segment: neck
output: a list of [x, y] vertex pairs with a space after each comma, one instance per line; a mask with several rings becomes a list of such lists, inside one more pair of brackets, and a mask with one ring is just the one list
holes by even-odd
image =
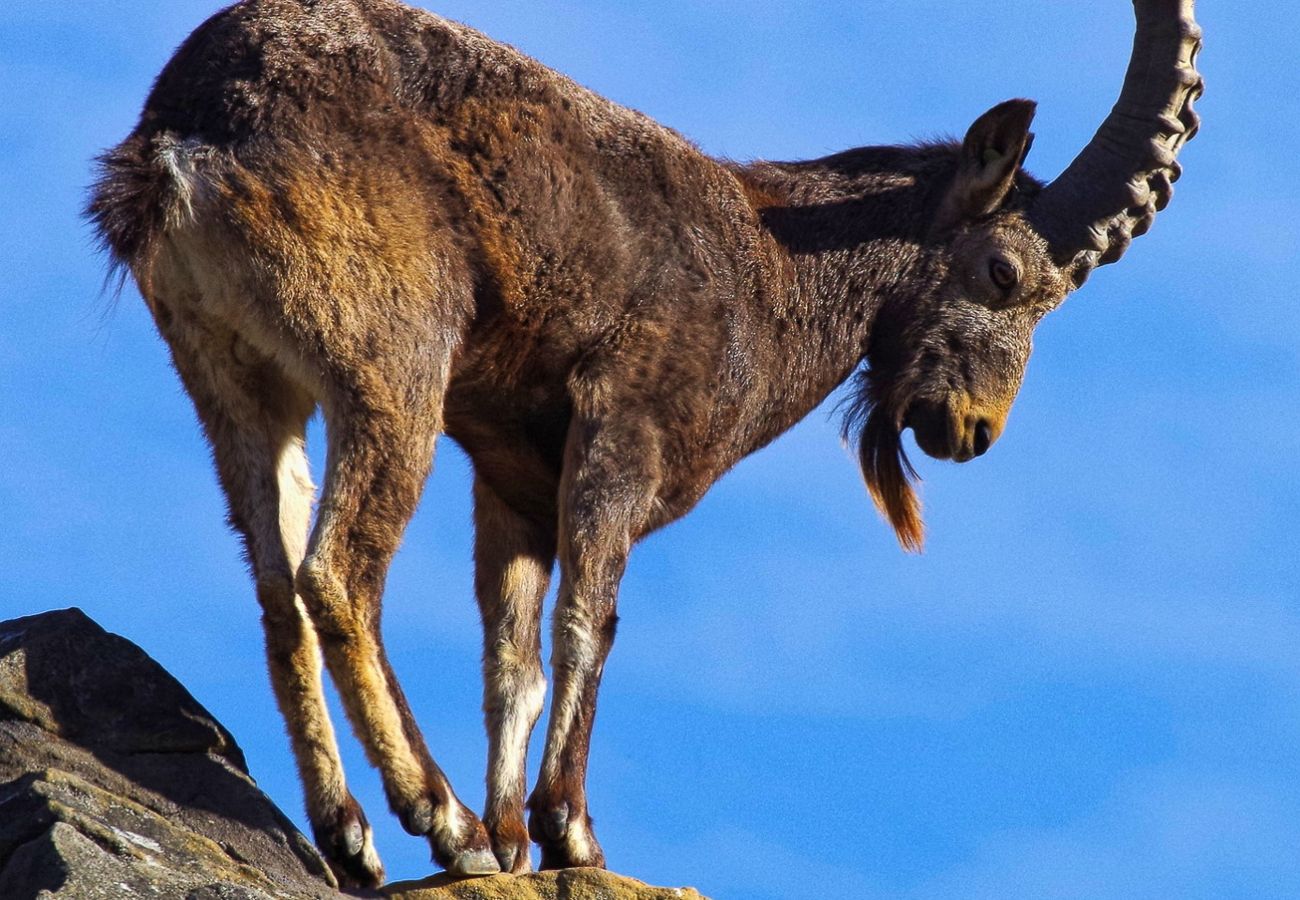
[[765, 299], [772, 322], [774, 349], [782, 362], [788, 394], [777, 399], [769, 411], [778, 433], [816, 406], [862, 362], [867, 353], [877, 314], [886, 303], [907, 298], [924, 264], [924, 238], [937, 198], [952, 173], [956, 155], [948, 145], [929, 146], [864, 148], [813, 161], [798, 163], [757, 163], [732, 167], [785, 261], [783, 286]]

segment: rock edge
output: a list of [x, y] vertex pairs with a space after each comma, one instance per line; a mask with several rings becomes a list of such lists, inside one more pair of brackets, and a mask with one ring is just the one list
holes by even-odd
[[[176, 680], [135, 644], [100, 627], [76, 608], [0, 622], [0, 897], [16, 899], [55, 895], [74, 900], [124, 900], [140, 897], [192, 900], [340, 900], [345, 897], [317, 850], [255, 785], [234, 737]], [[705, 900], [692, 888], [659, 888], [596, 868], [458, 880], [445, 875], [388, 885], [381, 896], [403, 900]]]

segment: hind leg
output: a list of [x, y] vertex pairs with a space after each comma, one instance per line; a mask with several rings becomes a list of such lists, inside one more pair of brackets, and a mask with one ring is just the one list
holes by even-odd
[[540, 661], [540, 625], [542, 601], [546, 593], [555, 556], [554, 526], [526, 518], [507, 506], [489, 486], [477, 479], [474, 486], [476, 592], [484, 630], [484, 712], [489, 744], [485, 822], [497, 860], [504, 872], [521, 873], [531, 870], [529, 835], [524, 820], [527, 754], [530, 735], [542, 710], [546, 684]]
[[347, 788], [322, 685], [320, 652], [315, 632], [294, 590], [294, 577], [305, 553], [313, 490], [304, 449], [304, 426], [314, 409], [314, 400], [223, 323], [193, 314], [193, 304], [151, 302], [158, 325], [171, 347], [174, 363], [194, 403], [213, 451], [219, 477], [228, 501], [231, 521], [244, 540], [262, 610], [268, 666], [273, 689], [287, 728], [304, 787], [307, 812], [316, 842], [343, 886], [378, 886], [384, 877], [364, 813]]
[[411, 167], [425, 139], [417, 129], [388, 128], [398, 120], [380, 115], [373, 140], [357, 143], [355, 133], [325, 132], [317, 136], [336, 161], [324, 167], [295, 140], [267, 140], [277, 151], [241, 157], [218, 150], [168, 150], [193, 216], [178, 208], [148, 260], [137, 265], [136, 278], [144, 286], [178, 258], [203, 286], [203, 303], [239, 324], [239, 332], [309, 389], [324, 412], [328, 445], [325, 482], [307, 552], [286, 594], [296, 589], [318, 638], [322, 654], [354, 731], [381, 777], [390, 806], [410, 833], [428, 836], [435, 860], [458, 875], [498, 871], [481, 821], [460, 802], [429, 754], [383, 649], [379, 608], [387, 570], [431, 467], [450, 361], [475, 312], [474, 277], [439, 202], [444, 198]]
[[322, 642], [325, 659], [353, 727], [373, 765], [379, 768], [389, 803], [409, 833], [427, 836], [435, 862], [456, 874], [488, 874], [499, 870], [482, 823], [456, 796], [447, 778], [432, 758], [388, 660], [381, 635], [380, 606], [387, 569], [416, 506], [431, 465], [440, 422], [442, 372], [431, 353], [413, 353], [400, 363], [387, 357], [382, 371], [363, 368], [341, 374], [326, 408], [328, 472], [309, 552], [296, 581]]

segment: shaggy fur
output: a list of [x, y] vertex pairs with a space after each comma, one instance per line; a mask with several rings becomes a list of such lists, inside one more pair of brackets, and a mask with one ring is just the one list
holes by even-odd
[[[617, 589], [632, 545], [687, 512], [725, 471], [797, 422], [857, 370], [845, 428], [856, 433], [867, 487], [907, 549], [920, 549], [923, 529], [900, 434], [909, 427], [926, 454], [963, 461], [985, 452], [1001, 431], [1023, 375], [1034, 326], [1100, 258], [1096, 251], [1046, 239], [1037, 202], [1049, 192], [1022, 172], [1034, 104], [1012, 99], [979, 117], [961, 143], [861, 148], [810, 162], [733, 164], [709, 158], [678, 134], [611, 102], [468, 28], [388, 0], [245, 0], [211, 18], [186, 41], [160, 75], [134, 132], [104, 156], [88, 211], [114, 261], [133, 275], [199, 414], [258, 588], [272, 682], [302, 776], [315, 838], [343, 883], [374, 886], [383, 876], [364, 813], [347, 789], [323, 692], [321, 660], [404, 828], [428, 838], [435, 861], [458, 874], [528, 870], [530, 838], [541, 845], [543, 867], [604, 864], [588, 811], [585, 773], [600, 677], [615, 634]], [[481, 819], [463, 805], [434, 761], [385, 655], [379, 619], [385, 576], [444, 433], [464, 447], [475, 467], [476, 592], [484, 626], [484, 709], [489, 738], [488, 806]], [[541, 774], [525, 797], [526, 748], [546, 691], [540, 657], [541, 603], [557, 560], [560, 584], [553, 625], [552, 704]], [[324, 413], [329, 453], [314, 524], [304, 425], [317, 408]], [[1193, 87], [1183, 78], [1167, 102], [1188, 117]], [[1170, 155], [1138, 180], [1167, 184]], [[1152, 116], [1153, 128], [1182, 128], [1178, 116]]]

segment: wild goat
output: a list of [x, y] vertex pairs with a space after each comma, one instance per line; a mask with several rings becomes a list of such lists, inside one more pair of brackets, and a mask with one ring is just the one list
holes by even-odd
[[[546, 867], [604, 864], [589, 818], [584, 778], [599, 679], [615, 632], [615, 594], [632, 544], [689, 510], [722, 473], [795, 423], [857, 370], [846, 428], [858, 437], [865, 482], [906, 548], [919, 548], [923, 533], [899, 434], [910, 427], [924, 453], [965, 462], [997, 440], [1021, 381], [1035, 325], [1098, 265], [1115, 261], [1170, 197], [1178, 149], [1195, 133], [1199, 35], [1190, 0], [1135, 0], [1138, 32], [1118, 105], [1067, 171], [1045, 187], [1022, 170], [1035, 104], [1011, 99], [978, 117], [961, 143], [858, 148], [811, 162], [735, 164], [711, 159], [674, 132], [611, 102], [468, 28], [390, 0], [244, 0], [202, 24], [162, 70], [132, 135], [105, 156], [88, 210], [116, 264], [128, 268], [153, 315], [210, 441], [233, 524], [245, 541], [263, 615], [271, 680], [290, 732], [316, 840], [343, 882], [373, 886], [383, 877], [365, 816], [346, 786], [321, 684], [320, 651], [394, 810], [409, 833], [428, 836], [436, 862], [457, 874], [528, 870], [531, 835]], [[431, 467], [435, 440], [443, 431], [465, 448], [475, 468], [476, 590], [484, 627], [484, 706], [490, 745], [487, 810], [481, 821], [459, 801], [429, 752], [385, 656], [379, 626], [384, 576]], [[540, 779], [525, 805], [526, 749], [546, 691], [539, 646], [541, 606], [557, 558], [561, 577], [554, 619], [553, 700]], [[328, 430], [327, 470], [315, 525], [303, 427], [319, 405]]]

